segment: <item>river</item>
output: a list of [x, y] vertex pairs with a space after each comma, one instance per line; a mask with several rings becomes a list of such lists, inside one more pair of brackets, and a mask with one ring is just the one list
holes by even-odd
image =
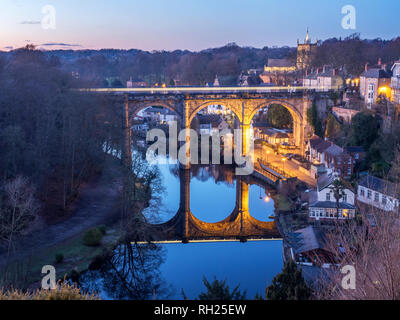
[[[241, 291], [247, 290], [247, 299], [253, 299], [256, 293], [264, 296], [266, 286], [283, 267], [281, 240], [255, 240], [243, 243], [238, 241], [220, 241], [160, 244], [155, 247], [136, 247], [129, 255], [144, 258], [146, 267], [132, 278], [127, 267], [122, 277], [112, 268], [103, 266], [98, 270], [88, 272], [81, 277], [82, 288], [98, 290], [103, 299], [183, 299], [183, 293], [190, 299], [194, 299], [204, 290], [203, 277], [211, 281], [215, 278], [219, 280], [225, 280], [231, 289], [239, 285]], [[209, 223], [221, 221], [229, 215], [235, 207], [236, 183], [232, 169], [222, 166], [192, 166], [190, 185], [190, 208], [196, 218]], [[179, 209], [180, 193], [180, 183], [176, 165], [158, 165], [164, 188], [161, 195], [161, 206], [157, 206], [157, 222], [165, 222], [171, 219]], [[274, 214], [274, 202], [267, 187], [251, 183], [249, 190], [249, 208], [251, 216], [262, 221], [270, 221], [270, 216]], [[120, 253], [111, 264], [116, 265], [125, 265], [126, 248], [120, 248]], [[144, 212], [151, 217], [155, 211], [151, 204]], [[128, 279], [124, 286], [119, 285], [121, 278]], [[138, 286], [139, 281], [145, 282]]]

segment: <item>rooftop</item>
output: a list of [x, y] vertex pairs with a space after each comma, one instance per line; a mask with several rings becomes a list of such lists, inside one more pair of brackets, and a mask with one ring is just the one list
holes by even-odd
[[398, 191], [399, 191], [396, 185], [395, 184], [390, 182], [371, 175], [367, 175], [359, 181], [359, 185], [372, 190], [379, 192], [383, 194], [389, 195], [393, 197], [397, 197], [398, 195]]
[[288, 241], [295, 253], [301, 253], [318, 249], [326, 249], [326, 239], [325, 235], [322, 230], [313, 227], [313, 226], [309, 226], [302, 229], [296, 230], [298, 231], [288, 233], [287, 238]]
[[311, 147], [313, 148], [320, 143], [324, 141], [325, 140], [320, 137], [316, 135], [313, 135], [309, 141]]
[[[310, 205], [310, 208], [327, 208], [336, 209], [336, 202], [334, 201], [318, 201]], [[356, 208], [352, 205], [346, 202], [339, 202], [339, 208], [342, 209], [354, 209]]]
[[351, 153], [358, 153], [356, 152], [360, 153], [365, 152], [365, 149], [363, 147], [359, 146], [347, 146], [349, 147], [345, 147], [345, 151]]
[[332, 142], [324, 140], [319, 143], [315, 145], [314, 149], [318, 151], [317, 152], [321, 153], [325, 151], [327, 149], [332, 145]]
[[390, 73], [383, 69], [379, 68], [370, 68], [362, 73], [361, 76], [361, 77], [370, 78], [389, 78], [391, 77]]
[[336, 145], [337, 144], [333, 144], [325, 150], [325, 153], [329, 154], [333, 156], [338, 156], [342, 154], [343, 154], [343, 149]]
[[275, 59], [269, 58], [268, 60], [267, 67], [293, 67], [294, 65], [294, 63], [291, 63], [289, 60], [285, 59]]

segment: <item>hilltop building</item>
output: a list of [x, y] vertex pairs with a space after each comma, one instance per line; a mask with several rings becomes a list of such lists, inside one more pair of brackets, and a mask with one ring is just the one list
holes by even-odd
[[295, 64], [286, 59], [273, 59], [269, 58], [267, 63], [264, 67], [264, 72], [260, 76], [263, 83], [268, 84], [273, 84], [281, 86], [285, 86], [293, 83], [296, 79], [296, 68]]
[[296, 65], [298, 70], [302, 70], [307, 69], [311, 67], [312, 60], [316, 53], [317, 47], [317, 42], [313, 43], [312, 44], [311, 37], [310, 39], [308, 28], [307, 30], [306, 39], [305, 37], [304, 43], [297, 42], [297, 61]]

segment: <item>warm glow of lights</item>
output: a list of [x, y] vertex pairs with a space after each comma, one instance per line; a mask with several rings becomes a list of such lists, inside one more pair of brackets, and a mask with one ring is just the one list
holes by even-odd
[[387, 97], [388, 98], [390, 98], [391, 94], [391, 92], [390, 88], [386, 86], [381, 86], [383, 87], [379, 87], [378, 92], [379, 95], [383, 95]]
[[[272, 87], [174, 87], [160, 88], [158, 83], [156, 83], [153, 88], [93, 88], [77, 89], [77, 91], [102, 92], [122, 92], [131, 93], [154, 93], [159, 92], [163, 93], [170, 92], [246, 92], [250, 91], [259, 92], [272, 92], [281, 91], [285, 92], [304, 91], [310, 90], [309, 88], [297, 86], [298, 87], [284, 87], [280, 86]], [[320, 89], [315, 87], [315, 91], [324, 91], [325, 88]]]
[[288, 159], [285, 157], [283, 157], [282, 160], [284, 162]]
[[265, 202], [269, 202], [270, 201], [270, 197], [266, 196], [264, 199]]
[[162, 85], [162, 88], [166, 88], [166, 84], [164, 82]]

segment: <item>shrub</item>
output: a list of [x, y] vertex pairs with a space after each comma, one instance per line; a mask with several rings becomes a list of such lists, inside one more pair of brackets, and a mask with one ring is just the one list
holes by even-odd
[[56, 253], [55, 255], [55, 259], [56, 263], [60, 263], [64, 260], [64, 256], [63, 253]]
[[100, 300], [100, 297], [94, 294], [88, 294], [82, 293], [78, 287], [73, 284], [69, 284], [64, 281], [59, 281], [57, 284], [57, 288], [53, 290], [40, 289], [33, 292], [26, 292], [15, 290], [4, 291], [0, 289], [0, 300]]
[[99, 229], [100, 228], [95, 228], [88, 230], [85, 234], [83, 240], [84, 245], [89, 246], [98, 246], [102, 240], [103, 234]]
[[104, 225], [100, 225], [98, 228], [104, 236], [105, 234], [106, 236], [106, 226]]

